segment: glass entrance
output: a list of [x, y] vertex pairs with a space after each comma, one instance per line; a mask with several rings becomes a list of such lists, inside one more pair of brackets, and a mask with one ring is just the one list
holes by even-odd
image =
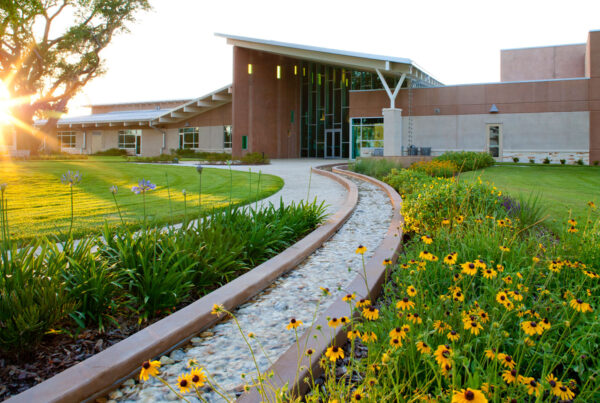
[[329, 129], [325, 131], [325, 158], [342, 158], [342, 129]]
[[488, 148], [488, 152], [493, 156], [491, 157], [497, 158], [501, 156], [502, 150], [501, 152], [502, 147], [501, 138], [501, 124], [488, 124], [487, 126]]

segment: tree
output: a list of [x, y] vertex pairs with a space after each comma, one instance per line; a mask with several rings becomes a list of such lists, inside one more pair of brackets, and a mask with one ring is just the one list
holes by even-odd
[[[66, 112], [69, 100], [91, 80], [104, 72], [100, 53], [110, 42], [115, 34], [127, 31], [127, 24], [134, 21], [138, 11], [150, 9], [148, 0], [0, 0], [0, 77], [12, 97], [21, 101], [12, 109], [12, 114], [17, 121], [20, 143], [31, 150], [36, 150], [38, 141], [32, 128], [34, 116], [47, 117], [47, 123], [40, 129], [47, 132], [54, 126], [60, 114]], [[64, 21], [69, 21], [70, 25], [64, 28]]]

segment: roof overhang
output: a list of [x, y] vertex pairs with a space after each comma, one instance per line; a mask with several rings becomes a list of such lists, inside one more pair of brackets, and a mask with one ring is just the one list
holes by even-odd
[[216, 33], [215, 35], [227, 39], [227, 43], [231, 45], [264, 52], [282, 55], [292, 58], [366, 71], [374, 72], [378, 70], [389, 76], [400, 76], [405, 73], [409, 78], [416, 79], [433, 86], [443, 85], [409, 59], [347, 51], [274, 41]]
[[172, 109], [157, 118], [153, 123], [160, 124], [168, 124], [181, 122], [195, 116], [224, 105], [228, 103], [232, 102], [232, 85], [228, 85], [208, 94], [204, 95]]

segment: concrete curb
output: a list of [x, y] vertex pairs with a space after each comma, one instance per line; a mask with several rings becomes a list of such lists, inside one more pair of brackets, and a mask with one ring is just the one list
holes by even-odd
[[281, 253], [225, 285], [174, 313], [101, 352], [69, 368], [49, 379], [7, 400], [8, 403], [53, 402], [71, 402], [90, 401], [109, 392], [129, 377], [136, 376], [143, 361], [162, 355], [185, 343], [196, 334], [216, 323], [218, 319], [210, 313], [214, 304], [222, 304], [228, 310], [232, 310], [253, 297], [268, 286], [281, 275], [294, 268], [332, 236], [342, 226], [352, 213], [358, 201], [358, 191], [355, 184], [339, 175], [313, 167], [313, 172], [330, 178], [338, 182], [347, 189], [346, 199], [340, 208], [323, 224], [299, 241]]
[[[298, 347], [294, 345], [281, 355], [277, 360], [265, 373], [273, 372], [275, 376], [267, 381], [275, 390], [283, 387], [287, 382], [288, 390], [294, 389], [300, 395], [307, 393], [309, 385], [301, 380], [310, 376], [308, 368], [312, 368], [313, 376], [318, 377], [322, 372], [318, 362], [330, 344], [330, 337], [332, 333], [336, 344], [341, 347], [347, 339], [347, 330], [342, 327], [338, 327], [334, 330], [329, 328], [327, 317], [338, 317], [347, 316], [349, 311], [348, 303], [341, 300], [336, 301], [321, 315], [316, 319], [314, 327], [306, 331], [299, 339], [299, 345], [314, 350], [314, 354], [310, 357], [304, 356], [304, 351], [300, 351], [301, 357], [298, 356]], [[388, 195], [391, 201], [393, 209], [393, 214], [389, 228], [383, 240], [371, 258], [365, 264], [366, 277], [370, 288], [369, 294], [362, 274], [357, 275], [347, 288], [348, 293], [356, 292], [358, 298], [365, 297], [368, 293], [372, 301], [380, 294], [385, 278], [385, 269], [382, 263], [386, 259], [391, 259], [395, 264], [401, 247], [403, 218], [400, 213], [402, 200], [396, 191], [388, 185], [373, 178], [338, 168], [332, 168], [333, 173], [341, 173], [367, 181], [381, 187]], [[255, 389], [242, 395], [236, 402], [243, 403], [256, 403], [264, 401], [276, 401], [271, 389], [267, 387], [268, 396], [263, 396]], [[299, 360], [302, 369], [297, 373]], [[319, 328], [324, 329], [323, 333], [315, 329]]]

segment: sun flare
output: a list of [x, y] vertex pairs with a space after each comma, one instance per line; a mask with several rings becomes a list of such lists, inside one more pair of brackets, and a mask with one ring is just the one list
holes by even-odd
[[4, 125], [11, 121], [11, 115], [10, 111], [11, 105], [11, 99], [10, 94], [6, 86], [2, 80], [0, 80], [0, 124]]

